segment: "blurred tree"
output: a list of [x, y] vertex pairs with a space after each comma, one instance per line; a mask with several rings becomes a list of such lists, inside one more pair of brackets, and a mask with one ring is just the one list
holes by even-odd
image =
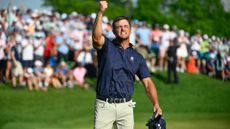
[[[84, 15], [88, 15], [92, 13], [97, 11], [98, 7], [97, 1], [95, 0], [45, 0], [44, 3], [44, 5], [51, 5], [54, 9], [55, 10], [62, 13], [72, 13], [70, 12], [75, 11]], [[119, 2], [117, 2], [114, 0], [115, 1], [111, 1], [109, 5], [110, 6], [106, 12], [105, 16], [106, 15], [110, 17], [108, 18], [113, 18], [118, 15], [120, 14], [124, 14], [125, 10], [124, 11], [124, 6], [120, 6], [123, 5]], [[110, 15], [107, 15], [108, 14]]]
[[[109, 7], [105, 14], [107, 16], [110, 18], [114, 18], [118, 15], [125, 15], [129, 16], [134, 19], [144, 20], [151, 24], [159, 23], [161, 25], [166, 23], [170, 25], [175, 25], [186, 30], [190, 32], [194, 32], [198, 29], [202, 30], [202, 32], [211, 35], [216, 34], [214, 35], [230, 37], [230, 29], [228, 28], [230, 25], [230, 13], [225, 12], [220, 0], [108, 0], [109, 4]], [[98, 6], [97, 2], [100, 0], [48, 0], [44, 1], [46, 5], [51, 5], [56, 10], [60, 12], [64, 12], [69, 13], [73, 11], [76, 11], [82, 14], [87, 15], [93, 12], [97, 11]], [[136, 5], [135, 7], [131, 5]]]

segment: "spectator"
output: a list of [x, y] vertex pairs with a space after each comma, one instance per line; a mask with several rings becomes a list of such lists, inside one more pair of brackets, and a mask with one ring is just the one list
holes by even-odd
[[12, 77], [13, 87], [16, 87], [17, 83], [17, 78], [19, 78], [20, 85], [24, 85], [23, 82], [23, 69], [21, 63], [16, 59], [15, 54], [18, 54], [14, 51], [11, 52], [12, 62], [12, 75], [11, 73]]
[[221, 54], [219, 55], [223, 58], [227, 57], [227, 55], [229, 51], [229, 47], [226, 42], [222, 43], [224, 42], [219, 40], [218, 42], [217, 51]]
[[45, 40], [46, 44], [45, 43], [44, 54], [45, 59], [45, 63], [46, 65], [49, 60], [51, 56], [52, 57], [54, 58], [57, 54], [57, 52], [55, 46], [55, 41], [54, 32], [53, 31], [49, 31], [48, 35]]
[[39, 86], [35, 86], [40, 88], [38, 89], [46, 92], [48, 89], [48, 84], [45, 80], [46, 78], [44, 77], [46, 77], [44, 72], [43, 63], [41, 61], [37, 60], [36, 62], [35, 60], [35, 66], [34, 70], [35, 78], [37, 83], [35, 83]]
[[17, 52], [17, 55], [15, 55], [18, 61], [22, 63], [22, 54], [23, 50], [22, 41], [23, 40], [21, 34], [17, 34], [16, 37], [16, 41], [15, 48]]
[[180, 29], [178, 38], [179, 48], [178, 48], [176, 53], [178, 58], [179, 63], [178, 61], [179, 68], [178, 66], [180, 72], [184, 72], [186, 69], [186, 59], [188, 56], [188, 52], [186, 44], [188, 44], [188, 40], [186, 36], [185, 37], [185, 33], [182, 29], [181, 31]]
[[162, 30], [161, 32], [159, 24], [156, 24], [153, 29], [152, 31], [151, 38], [152, 40], [151, 49], [154, 53], [156, 56], [157, 58], [158, 56], [159, 50], [160, 40], [161, 42]]
[[194, 50], [191, 55], [190, 54], [188, 59], [187, 66], [187, 72], [193, 74], [198, 74], [199, 72], [198, 68], [197, 67], [197, 54]]
[[115, 38], [115, 34], [114, 36], [112, 29], [112, 25], [108, 22], [105, 30], [105, 36], [109, 38], [111, 40], [113, 40]]
[[25, 39], [23, 39], [22, 44], [23, 49], [22, 52], [22, 63], [24, 68], [33, 67], [34, 65], [34, 60], [33, 62], [34, 58], [34, 51], [33, 42], [30, 37], [29, 35], [26, 35]]
[[40, 90], [39, 89], [39, 87], [35, 76], [33, 72], [34, 72], [32, 68], [28, 67], [30, 68], [24, 69], [24, 76], [26, 80], [26, 84], [28, 85], [29, 91], [30, 91], [34, 90], [35, 87], [35, 90]]
[[136, 30], [136, 34], [139, 38], [139, 42], [143, 45], [147, 47], [150, 47], [151, 43], [151, 30], [147, 27], [147, 23], [146, 22], [142, 22], [139, 28], [137, 29]]
[[138, 21], [136, 20], [135, 19], [131, 28], [130, 41], [131, 44], [136, 45], [136, 41], [137, 39], [136, 35], [136, 31], [138, 27]]
[[215, 76], [216, 74], [216, 69], [215, 65], [216, 67], [215, 62], [216, 58], [214, 53], [212, 53], [211, 52], [210, 57], [207, 62], [207, 72], [209, 76]]
[[59, 62], [63, 61], [67, 62], [68, 58], [69, 48], [67, 45], [66, 40], [64, 36], [64, 32], [62, 30], [59, 34], [59, 35], [56, 36], [56, 44], [58, 53], [57, 58], [57, 63], [61, 63]]
[[0, 83], [5, 83], [4, 73], [6, 65], [5, 58], [5, 54], [6, 42], [5, 35], [3, 31], [1, 25], [0, 28]]
[[200, 56], [201, 60], [205, 60], [205, 59], [207, 55], [206, 55], [209, 50], [209, 44], [208, 39], [208, 35], [204, 35], [204, 40], [200, 42], [200, 48], [201, 46], [200, 52]]
[[[11, 52], [16, 50], [17, 49], [12, 49], [14, 46], [16, 41], [15, 40], [15, 36], [14, 35], [10, 35], [12, 36], [8, 37], [8, 40], [7, 45], [5, 50], [6, 54], [6, 66], [5, 77], [6, 81], [10, 81], [10, 73], [12, 66], [12, 56]], [[17, 55], [16, 53], [15, 55]]]
[[66, 63], [67, 62], [62, 61], [62, 63], [61, 61], [55, 71], [55, 77], [57, 77], [61, 82], [62, 86], [66, 86], [65, 87], [67, 86], [68, 75], [69, 69]]
[[34, 60], [42, 60], [40, 61], [44, 62], [44, 50], [45, 42], [43, 38], [42, 33], [37, 32], [36, 34], [35, 32], [35, 38], [33, 44], [34, 42], [33, 46], [34, 44]]
[[84, 67], [85, 69], [86, 67], [87, 74], [86, 72], [86, 76], [91, 77], [96, 77], [96, 68], [94, 64], [93, 63], [93, 57], [90, 51], [92, 48], [92, 44], [91, 46], [90, 42], [89, 42], [84, 45], [84, 49], [80, 52], [77, 58], [77, 63]]
[[61, 88], [62, 86], [61, 87], [61, 83], [54, 75], [54, 71], [50, 64], [48, 63], [44, 69], [45, 80], [45, 84], [46, 83], [49, 85], [53, 85], [54, 88]]
[[87, 72], [86, 68], [84, 68], [82, 64], [78, 64], [78, 65], [75, 69], [74, 67], [73, 74], [75, 79], [77, 83], [81, 88], [88, 89], [89, 87], [90, 86], [86, 83], [85, 78], [85, 76]]
[[167, 49], [168, 49], [170, 37], [169, 25], [165, 24], [163, 27], [164, 30], [163, 31], [160, 45], [159, 50], [160, 50], [159, 54], [160, 52], [159, 57], [159, 68], [160, 70], [167, 69], [164, 67], [168, 65], [165, 64], [167, 64], [165, 60], [166, 54]]
[[227, 60], [227, 62], [225, 66], [225, 71], [224, 69], [225, 73], [225, 77], [224, 80], [229, 80], [230, 78], [230, 57], [228, 57]]
[[160, 30], [160, 26], [157, 24], [156, 24], [152, 31], [151, 35], [152, 43], [150, 49], [150, 54], [151, 52], [154, 56], [154, 58], [152, 58], [151, 64], [152, 66], [151, 71], [154, 72], [155, 70], [155, 68], [157, 64], [159, 61], [158, 59], [159, 55], [159, 50], [160, 40], [162, 35], [162, 31]]
[[216, 64], [215, 62], [216, 66], [215, 69], [216, 67], [216, 76], [221, 79], [224, 80], [225, 78], [225, 74], [224, 70], [225, 68], [224, 57], [221, 56], [221, 53], [218, 53], [217, 55]]
[[74, 29], [70, 34], [70, 38], [72, 38], [74, 42], [74, 49], [77, 50], [81, 50], [83, 49], [83, 45], [86, 32], [85, 31], [85, 25], [83, 23], [79, 23], [79, 21], [76, 26], [77, 28]]
[[[173, 83], [171, 82], [178, 83], [179, 81], [176, 68], [177, 66], [177, 58], [176, 53], [178, 49], [179, 45], [178, 47], [176, 38], [172, 40], [170, 40], [170, 44], [167, 51], [168, 68], [168, 83]], [[173, 75], [173, 81], [172, 78], [172, 73]]]

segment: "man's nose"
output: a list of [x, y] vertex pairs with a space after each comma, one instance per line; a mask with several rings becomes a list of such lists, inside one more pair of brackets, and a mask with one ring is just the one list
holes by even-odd
[[124, 30], [126, 28], [123, 26], [122, 25], [121, 30]]

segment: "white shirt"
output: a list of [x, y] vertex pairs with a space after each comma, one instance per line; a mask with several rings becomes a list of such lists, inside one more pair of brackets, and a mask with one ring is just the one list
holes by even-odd
[[34, 43], [35, 51], [34, 49], [34, 54], [39, 56], [43, 56], [44, 54], [44, 42], [41, 40], [35, 40]]
[[191, 50], [200, 51], [200, 44], [198, 42], [194, 42], [191, 47]]
[[167, 31], [165, 32], [163, 32], [161, 42], [160, 47], [163, 48], [167, 49], [169, 45], [169, 41], [171, 37], [171, 32]]
[[86, 64], [91, 63], [93, 63], [93, 61], [91, 53], [89, 52], [82, 51], [79, 55], [77, 59], [77, 62], [86, 63]]
[[74, 30], [70, 35], [71, 38], [74, 39], [74, 46], [75, 50], [83, 49], [84, 31], [76, 30]]
[[4, 59], [5, 56], [4, 49], [6, 45], [5, 41], [4, 41], [0, 39], [0, 60]]
[[22, 54], [22, 59], [25, 61], [30, 61], [34, 59], [33, 52], [34, 54], [34, 49], [32, 43], [28, 43], [30, 42], [26, 39], [25, 38], [22, 42], [23, 49]]

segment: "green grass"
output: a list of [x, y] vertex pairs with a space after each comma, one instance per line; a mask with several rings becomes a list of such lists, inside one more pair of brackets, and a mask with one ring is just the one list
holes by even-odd
[[[69, 89], [56, 89], [50, 88], [48, 92], [36, 91], [29, 92], [27, 88], [17, 88], [13, 89], [11, 85], [0, 85], [0, 129], [93, 129], [93, 115], [95, 96], [95, 90], [84, 90], [79, 88]], [[152, 76], [157, 88], [159, 97], [159, 98], [163, 111], [164, 116], [167, 121], [167, 129], [230, 129], [230, 82], [226, 82], [205, 76], [199, 75], [180, 74], [180, 84], [166, 84], [165, 81], [166, 77], [165, 73], [158, 73]], [[151, 115], [152, 111], [151, 103], [145, 93], [143, 86], [137, 82], [135, 88], [133, 100], [137, 102], [135, 109], [135, 129], [146, 129], [145, 124], [148, 119]], [[95, 85], [95, 80], [88, 80], [90, 83]]]

